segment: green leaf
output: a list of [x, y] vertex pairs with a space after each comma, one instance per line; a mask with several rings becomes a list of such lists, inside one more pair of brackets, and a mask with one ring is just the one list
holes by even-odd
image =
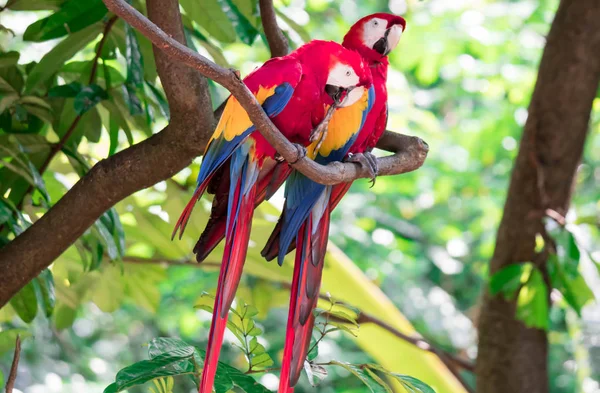
[[46, 316], [49, 317], [52, 315], [56, 303], [54, 281], [53, 276], [49, 269], [44, 269], [36, 279], [38, 286], [40, 290], [40, 302], [43, 310]]
[[24, 322], [28, 323], [32, 322], [36, 315], [38, 306], [37, 298], [34, 283], [30, 281], [26, 286], [21, 289], [16, 295], [11, 298], [10, 303], [13, 308], [17, 314]]
[[519, 264], [512, 264], [503, 268], [492, 276], [489, 284], [490, 288], [490, 292], [494, 297], [501, 292], [505, 298], [510, 299], [514, 298], [514, 296], [523, 283], [527, 282], [531, 273], [533, 266], [531, 263], [521, 263]]
[[22, 134], [34, 134], [39, 132], [45, 124], [40, 118], [29, 112], [27, 107], [15, 102], [14, 107], [14, 114], [9, 111], [4, 111], [0, 116], [0, 128], [7, 133]]
[[557, 289], [563, 296], [568, 305], [580, 316], [582, 308], [590, 301], [594, 299], [594, 295], [582, 276], [578, 271], [576, 275], [567, 274], [563, 268], [563, 265], [555, 254], [551, 254], [547, 263], [549, 274], [553, 287]]
[[[74, 105], [75, 111], [79, 116], [86, 112], [92, 108], [101, 101], [108, 99], [108, 95], [106, 91], [99, 86], [95, 84], [90, 85], [82, 88], [75, 98]], [[99, 137], [98, 137], [95, 142], [99, 142]]]
[[178, 375], [187, 372], [192, 372], [193, 368], [188, 367], [182, 370], [180, 365], [185, 364], [192, 366], [187, 360], [191, 359], [194, 355], [194, 351], [193, 347], [187, 347], [173, 350], [159, 355], [150, 360], [146, 360], [138, 362], [121, 370], [117, 373], [115, 382], [107, 387], [103, 393], [109, 393], [118, 392], [149, 381], [161, 377]]
[[387, 374], [395, 377], [403, 386], [409, 393], [435, 393], [435, 391], [428, 385], [416, 378], [405, 375], [393, 373]]
[[28, 76], [26, 83], [26, 91], [31, 92], [45, 83], [62, 67], [64, 63], [72, 57], [94, 39], [95, 39], [102, 30], [102, 23], [96, 23], [76, 33], [70, 35], [62, 41], [43, 57], [41, 61], [33, 67]]
[[222, 10], [218, 0], [205, 0], [201, 1], [193, 0], [180, 0], [180, 4], [191, 19], [206, 30], [212, 37], [221, 42], [226, 43], [233, 43], [236, 38], [236, 31], [228, 17]]
[[167, 120], [170, 119], [170, 109], [167, 101], [160, 90], [159, 90], [152, 84], [146, 81], [146, 85], [149, 88], [151, 95], [155, 100], [159, 107], [163, 116], [165, 116]]
[[144, 78], [143, 60], [142, 55], [137, 37], [133, 29], [128, 25], [126, 25], [127, 69], [127, 77], [125, 85], [129, 108], [132, 115], [135, 115], [143, 113], [143, 108], [140, 100], [137, 94], [137, 90], [143, 86]]
[[28, 27], [23, 36], [24, 41], [30, 41], [39, 42], [57, 38], [80, 31], [85, 28], [99, 21], [109, 12], [101, 0], [88, 0], [84, 1], [78, 0], [67, 0], [57, 12], [47, 17], [37, 21]]
[[227, 16], [232, 23], [237, 34], [244, 43], [248, 45], [252, 44], [258, 34], [257, 30], [239, 10], [232, 0], [218, 0], [222, 10]]
[[4, 384], [4, 376], [2, 372], [2, 370], [0, 370], [0, 386], [3, 386]]
[[389, 393], [389, 386], [387, 389], [375, 378], [373, 378], [373, 374], [368, 372], [364, 367], [343, 362], [339, 362], [333, 359], [330, 364], [344, 368], [356, 377], [367, 386], [372, 393]]
[[549, 316], [548, 289], [541, 273], [538, 269], [533, 269], [529, 279], [520, 291], [517, 300], [517, 308], [516, 317], [524, 323], [528, 327], [547, 330], [549, 326]]
[[31, 336], [31, 333], [26, 329], [10, 329], [8, 330], [4, 330], [0, 332], [0, 355], [9, 352], [13, 351], [15, 347], [16, 337], [20, 336], [21, 340]]
[[308, 42], [312, 40], [311, 36], [310, 35], [305, 28], [297, 23], [283, 12], [276, 9], [276, 14], [296, 32], [304, 42]]
[[48, 92], [48, 97], [54, 97], [73, 98], [77, 96], [83, 89], [83, 85], [79, 82], [73, 82], [68, 84], [56, 86], [51, 88]]
[[15, 11], [31, 11], [54, 10], [58, 10], [65, 0], [19, 0], [13, 2], [8, 8]]
[[71, 327], [74, 322], [76, 315], [76, 310], [64, 304], [59, 304], [54, 311], [53, 318], [55, 326], [59, 330], [65, 329]]
[[[125, 82], [125, 78], [120, 71], [103, 61], [103, 66], [98, 68], [97, 76], [97, 80], [104, 80], [107, 90], [109, 89], [108, 85], [108, 81], [115, 85], [119, 85]], [[70, 74], [76, 74], [77, 79], [82, 79], [91, 72], [91, 61], [72, 61], [62, 67], [60, 71], [61, 75]]]
[[8, 67], [15, 66], [18, 62], [20, 56], [19, 52], [13, 51], [12, 51], [4, 53], [0, 53], [0, 68], [4, 67]]

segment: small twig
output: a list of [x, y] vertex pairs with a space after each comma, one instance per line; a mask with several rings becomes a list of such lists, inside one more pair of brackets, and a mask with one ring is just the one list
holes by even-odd
[[263, 27], [269, 46], [271, 53], [271, 57], [278, 57], [286, 55], [289, 50], [289, 44], [287, 39], [277, 24], [276, 14], [272, 0], [259, 0], [261, 20]]
[[107, 40], [109, 33], [112, 28], [114, 24], [118, 19], [116, 15], [109, 19], [104, 28], [103, 35], [101, 39], [98, 44], [97, 50], [95, 56], [93, 60], [91, 72], [89, 80], [89, 84], [94, 83], [96, 76], [99, 60], [101, 56], [105, 43]]
[[[58, 152], [60, 152], [75, 130], [83, 115], [77, 115], [66, 132], [58, 142], [52, 145], [50, 152], [38, 170], [41, 176], [43, 175], [51, 162]], [[118, 20], [118, 16], [113, 16], [106, 24], [103, 33], [103, 35], [98, 45], [95, 56], [92, 62], [92, 68], [88, 84], [92, 84], [95, 80], [99, 61], [103, 47], [114, 24]], [[33, 190], [33, 186], [30, 184], [22, 198], [17, 205], [17, 209], [21, 210], [26, 196]]]
[[[173, 58], [190, 67], [225, 87], [238, 101], [246, 111], [251, 121], [265, 138], [286, 161], [298, 163], [291, 165], [297, 170], [315, 182], [326, 185], [332, 185], [345, 182], [350, 182], [359, 178], [371, 178], [368, 168], [350, 163], [344, 163], [336, 162], [323, 166], [305, 157], [299, 158], [300, 153], [292, 143], [284, 137], [264, 111], [254, 96], [233, 70], [221, 67], [175, 40], [135, 9], [123, 0], [103, 0], [107, 8], [119, 16], [149, 39], [157, 48]], [[402, 151], [392, 156], [379, 159], [380, 175], [393, 175], [413, 171], [422, 165], [427, 155], [426, 145], [419, 138], [415, 138], [410, 141], [410, 146], [404, 146]]]
[[[380, 319], [368, 313], [359, 310], [357, 323], [372, 323], [389, 332], [398, 338], [411, 344], [422, 350], [430, 352], [436, 355], [445, 363], [443, 357], [451, 361], [458, 366], [468, 371], [472, 372], [476, 371], [474, 365], [466, 360], [459, 358], [448, 352], [438, 348], [419, 337], [414, 337], [404, 334], [394, 327]], [[219, 267], [220, 263], [206, 261], [200, 264], [192, 261], [177, 261], [165, 259], [150, 259], [134, 257], [124, 257], [123, 261], [127, 263], [146, 264], [157, 264], [169, 266], [185, 266], [202, 269], [205, 267]], [[291, 284], [287, 282], [277, 282], [287, 289], [291, 289]], [[324, 300], [331, 302], [331, 298], [325, 294], [320, 294], [319, 297]], [[328, 320], [336, 317], [328, 312], [323, 313]], [[340, 305], [345, 303], [338, 302]], [[339, 321], [343, 323], [348, 321]], [[356, 309], [354, 306], [349, 307]], [[312, 346], [309, 353], [313, 348]]]
[[17, 375], [17, 371], [18, 365], [20, 359], [21, 345], [21, 340], [19, 335], [17, 335], [14, 352], [13, 359], [9, 375], [7, 381], [5, 389], [6, 393], [12, 393], [16, 379]]

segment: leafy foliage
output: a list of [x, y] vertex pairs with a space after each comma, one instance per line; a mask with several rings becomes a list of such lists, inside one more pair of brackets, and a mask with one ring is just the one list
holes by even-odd
[[[398, 308], [427, 340], [461, 357], [474, 354], [475, 333], [471, 319], [476, 315], [480, 291], [488, 286], [487, 263], [491, 257], [510, 172], [544, 40], [557, 0], [520, 2], [407, 2], [408, 29], [390, 60], [390, 129], [417, 134], [432, 146], [426, 165], [416, 173], [379, 179], [373, 189], [358, 181], [333, 216], [331, 238], [357, 266], [333, 246], [327, 258], [323, 289], [373, 314], [409, 335], [417, 334]], [[107, 30], [112, 17], [99, 0], [8, 0], [0, 28], [0, 247], [15, 238], [53, 206], [95, 163], [149, 137], [167, 124], [170, 111], [157, 75], [150, 42], [119, 19]], [[37, 336], [24, 344], [24, 361], [33, 371], [25, 386], [44, 383], [40, 370], [62, 376], [64, 385], [71, 383], [61, 367], [68, 363], [70, 375], [83, 375], [88, 391], [95, 382], [105, 387], [121, 368], [144, 360], [151, 363], [176, 348], [195, 347], [194, 356], [162, 366], [164, 370], [201, 365], [204, 332], [209, 329], [205, 314], [192, 310], [200, 291], [210, 291], [215, 282], [215, 262], [222, 253], [220, 247], [200, 269], [176, 265], [187, 261], [199, 231], [203, 228], [209, 203], [202, 201], [182, 242], [168, 241], [173, 221], [189, 198], [198, 170], [197, 162], [174, 179], [135, 194], [104, 214], [74, 245], [0, 311], [0, 363], [9, 365], [15, 334]], [[599, 265], [598, 168], [600, 161], [600, 101], [595, 100], [591, 130], [566, 227], [547, 229], [556, 246], [547, 241], [549, 286], [539, 267], [529, 262], [512, 266], [489, 277], [490, 292], [516, 301], [519, 315], [528, 325], [551, 330], [550, 370], [552, 393], [579, 391], [585, 378], [598, 378], [600, 371], [573, 355], [597, 350], [588, 339], [573, 339], [572, 332], [579, 324], [585, 334], [598, 281], [593, 281]], [[439, 391], [455, 391], [447, 370], [421, 351], [371, 325], [355, 326], [356, 310], [321, 301], [312, 352], [305, 368], [312, 382], [332, 391], [387, 391], [387, 387], [430, 393], [414, 379], [384, 371], [388, 369], [416, 376]], [[246, 271], [229, 326], [236, 348], [225, 348], [218, 372], [219, 390], [272, 388], [267, 377], [280, 360], [288, 293], [282, 283], [292, 275], [289, 262], [282, 269], [264, 263], [258, 252], [280, 212], [267, 203], [256, 214]], [[224, 66], [239, 68], [244, 76], [268, 58], [256, 0], [180, 0], [189, 45]], [[276, 3], [280, 23], [293, 48], [312, 38], [340, 40], [350, 23], [368, 13], [398, 9], [402, 1], [339, 2], [316, 0], [301, 3], [284, 0]], [[193, 389], [197, 374], [157, 376], [143, 367], [131, 372], [157, 393]], [[181, 336], [186, 342], [152, 341], [149, 356], [139, 352], [140, 344], [161, 335]], [[211, 83], [214, 108], [228, 95]], [[101, 358], [109, 371], [89, 367]], [[131, 4], [144, 14], [144, 1], [133, 0]], [[577, 361], [577, 373], [564, 365]], [[324, 364], [336, 359], [341, 365]]]

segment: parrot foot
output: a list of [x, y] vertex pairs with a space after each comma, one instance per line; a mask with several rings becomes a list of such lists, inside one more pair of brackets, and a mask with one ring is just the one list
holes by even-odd
[[359, 153], [355, 154], [349, 153], [347, 159], [346, 157], [345, 162], [350, 162], [358, 164], [364, 167], [368, 170], [370, 179], [372, 183], [371, 188], [375, 185], [376, 178], [378, 174], [378, 162], [376, 156], [369, 152]]
[[281, 163], [285, 161], [284, 157], [279, 153], [277, 151], [274, 156], [274, 160], [279, 163]]
[[295, 161], [293, 162], [289, 162], [290, 165], [293, 165], [297, 163], [307, 155], [307, 151], [306, 147], [296, 143], [293, 143], [293, 145], [297, 150], [297, 157]]

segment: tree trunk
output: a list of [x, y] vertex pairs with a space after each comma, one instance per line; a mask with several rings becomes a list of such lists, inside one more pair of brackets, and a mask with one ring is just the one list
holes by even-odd
[[[535, 238], [543, 229], [542, 219], [547, 208], [565, 215], [568, 209], [575, 173], [580, 162], [589, 125], [590, 114], [600, 78], [600, 0], [562, 0], [547, 40], [520, 147], [513, 171], [503, 217], [498, 232], [495, 251], [490, 264], [490, 276], [509, 264], [536, 261]], [[527, 328], [515, 319], [516, 301], [506, 301], [500, 296], [493, 297], [486, 293], [479, 323], [479, 348], [476, 372], [478, 393], [540, 393], [549, 391], [547, 360], [548, 354], [548, 339], [545, 331]]]

